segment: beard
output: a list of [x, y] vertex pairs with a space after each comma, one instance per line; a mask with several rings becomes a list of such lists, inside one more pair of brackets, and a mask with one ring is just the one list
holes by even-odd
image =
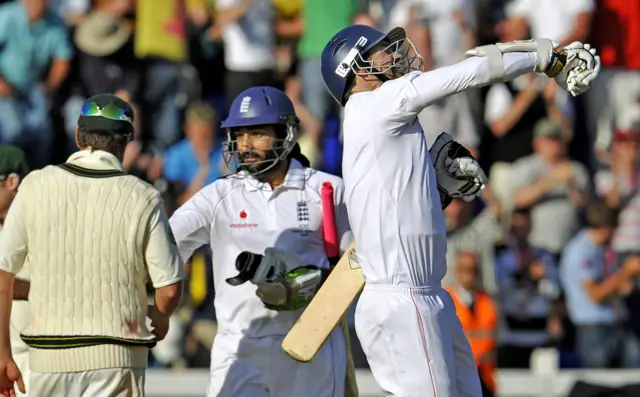
[[[270, 150], [265, 152], [248, 151], [240, 152], [238, 155], [242, 164], [241, 168], [252, 174], [262, 174], [266, 170], [273, 167], [278, 160], [278, 156], [275, 150]], [[248, 160], [250, 159], [258, 159], [256, 160]]]

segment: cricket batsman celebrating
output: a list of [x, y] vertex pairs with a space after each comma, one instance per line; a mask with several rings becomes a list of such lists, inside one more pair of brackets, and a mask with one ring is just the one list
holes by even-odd
[[[149, 351], [168, 332], [168, 321], [181, 300], [184, 265], [172, 236], [159, 192], [150, 185], [124, 172], [122, 162], [126, 146], [133, 136], [133, 110], [127, 102], [113, 95], [103, 94], [89, 98], [83, 105], [76, 132], [76, 142], [80, 150], [69, 157], [65, 163], [33, 171], [25, 177], [10, 208], [0, 236], [0, 395], [12, 395], [15, 386], [32, 397], [66, 396], [89, 397], [144, 397], [144, 383]], [[15, 276], [22, 269], [27, 258], [30, 278], [28, 326], [19, 335], [29, 348], [29, 384], [25, 385], [12, 354], [9, 338], [9, 325]], [[147, 278], [155, 289], [155, 306], [148, 307], [146, 289]]]
[[480, 397], [481, 391], [477, 370], [469, 344], [464, 334], [451, 297], [440, 285], [446, 270], [446, 232], [442, 209], [456, 196], [471, 202], [484, 186], [486, 177], [471, 154], [445, 134], [439, 136], [430, 151], [417, 115], [433, 102], [468, 89], [508, 80], [529, 72], [545, 73], [574, 96], [585, 92], [599, 72], [600, 61], [588, 44], [575, 42], [563, 49], [546, 39], [495, 44], [476, 48], [466, 52], [466, 59], [454, 65], [422, 73], [422, 59], [402, 28], [396, 28], [387, 34], [372, 27], [353, 25], [338, 32], [324, 49], [321, 60], [322, 77], [329, 92], [344, 108], [344, 150], [342, 167], [345, 186], [345, 200], [357, 247], [357, 253], [366, 283], [356, 309], [356, 330], [376, 381], [388, 395], [403, 397]]
[[[344, 336], [340, 329], [335, 330], [314, 360], [307, 364], [298, 363], [287, 356], [279, 346], [325, 278], [329, 265], [321, 229], [323, 217], [321, 190], [326, 181], [334, 186], [336, 234], [340, 249], [343, 253], [353, 240], [343, 200], [343, 181], [338, 177], [311, 169], [296, 143], [299, 133], [299, 122], [292, 103], [285, 93], [272, 87], [252, 87], [239, 94], [232, 104], [227, 119], [221, 124], [227, 131], [227, 140], [223, 143], [225, 159], [231, 170], [239, 166], [238, 171], [205, 187], [175, 212], [170, 220], [182, 258], [188, 259], [198, 247], [210, 244], [214, 271], [215, 300], [218, 328], [211, 354], [211, 376], [207, 396], [212, 397], [344, 397], [347, 355]], [[259, 265], [252, 273], [239, 273], [237, 268], [245, 262]]]

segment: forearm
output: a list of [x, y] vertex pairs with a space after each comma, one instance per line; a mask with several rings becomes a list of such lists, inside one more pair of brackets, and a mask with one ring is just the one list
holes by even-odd
[[570, 200], [576, 207], [581, 208], [585, 206], [587, 201], [587, 195], [582, 190], [577, 187], [573, 186], [569, 186], [569, 196]]
[[534, 204], [542, 198], [548, 191], [552, 187], [552, 183], [548, 178], [542, 177], [536, 182], [531, 185], [522, 188], [517, 191], [514, 198], [514, 204], [519, 207], [526, 207], [530, 206]]
[[28, 297], [30, 289], [30, 282], [28, 281], [16, 278], [13, 284], [13, 293], [12, 295], [14, 300], [28, 300]]
[[624, 282], [625, 278], [620, 275], [622, 274], [615, 274], [605, 279], [601, 284], [595, 284], [591, 287], [587, 287], [587, 292], [591, 299], [596, 303], [600, 303], [608, 299], [611, 295], [616, 294], [618, 290], [620, 285]]
[[12, 303], [14, 279], [16, 277], [11, 273], [0, 270], [0, 355], [6, 356], [11, 354], [10, 335], [10, 320]]
[[177, 201], [178, 205], [182, 205], [187, 201], [201, 189], [205, 184], [209, 174], [209, 166], [201, 167], [193, 178], [191, 182], [184, 193], [179, 196]]
[[164, 315], [170, 317], [178, 307], [181, 301], [182, 295], [183, 282], [179, 280], [179, 282], [170, 286], [157, 289], [155, 294], [154, 303], [155, 309]]
[[582, 12], [576, 16], [574, 28], [568, 35], [564, 37], [560, 43], [560, 46], [566, 46], [576, 41], [585, 42], [588, 38], [590, 32], [591, 22], [591, 12]]
[[70, 62], [66, 60], [54, 60], [52, 64], [51, 69], [45, 83], [46, 87], [49, 92], [55, 92], [65, 80], [68, 74], [70, 67]]
[[490, 127], [494, 135], [499, 136], [503, 136], [518, 122], [533, 102], [538, 96], [538, 92], [535, 87], [529, 86], [519, 93], [514, 101], [513, 105], [509, 109], [503, 117], [493, 123], [492, 123]]
[[238, 20], [243, 17], [248, 10], [251, 4], [251, 1], [241, 1], [238, 5], [231, 7], [218, 11], [215, 15], [215, 22], [225, 24], [234, 22]]
[[[484, 86], [493, 82], [490, 75], [489, 59], [485, 57], [471, 57], [453, 65], [436, 69], [422, 74], [413, 80], [413, 84], [417, 92], [418, 97], [414, 102], [413, 106], [419, 111], [434, 102], [465, 90]], [[515, 52], [503, 54], [503, 60], [505, 75], [505, 80], [510, 80], [518, 76], [535, 71], [537, 58], [536, 53], [530, 52]]]

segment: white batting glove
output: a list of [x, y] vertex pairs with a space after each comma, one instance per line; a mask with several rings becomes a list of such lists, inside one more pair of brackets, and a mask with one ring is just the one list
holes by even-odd
[[456, 179], [463, 179], [472, 183], [473, 187], [469, 189], [466, 193], [461, 195], [462, 199], [470, 203], [477, 196], [481, 194], [481, 190], [485, 189], [488, 180], [484, 172], [477, 161], [472, 157], [462, 157], [458, 158], [445, 158], [445, 165], [447, 168], [447, 172]]
[[590, 89], [592, 81], [597, 77], [600, 71], [601, 65], [600, 57], [596, 54], [596, 50], [588, 44], [576, 41], [561, 49], [554, 50], [554, 55], [562, 57], [566, 56], [564, 67], [554, 75], [553, 73], [547, 73], [550, 77], [554, 77], [557, 83], [574, 97], [584, 93]]
[[431, 147], [430, 151], [435, 170], [439, 190], [441, 194], [440, 198], [444, 208], [450, 203], [452, 198], [461, 198], [465, 201], [469, 202], [473, 201], [476, 196], [480, 195], [487, 183], [487, 178], [480, 166], [468, 150], [458, 143], [447, 133], [441, 133]]

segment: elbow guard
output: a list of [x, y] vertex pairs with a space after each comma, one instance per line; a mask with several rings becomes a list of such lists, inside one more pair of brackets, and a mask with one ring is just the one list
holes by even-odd
[[486, 57], [489, 65], [489, 74], [491, 82], [500, 82], [505, 80], [505, 68], [503, 60], [503, 54], [513, 52], [535, 52], [537, 56], [537, 61], [536, 72], [545, 73], [553, 77], [561, 70], [564, 65], [561, 58], [562, 54], [554, 51], [559, 44], [548, 39], [533, 39], [529, 40], [515, 41], [504, 43], [500, 43], [476, 47], [465, 52], [465, 58], [476, 56], [481, 57]]

